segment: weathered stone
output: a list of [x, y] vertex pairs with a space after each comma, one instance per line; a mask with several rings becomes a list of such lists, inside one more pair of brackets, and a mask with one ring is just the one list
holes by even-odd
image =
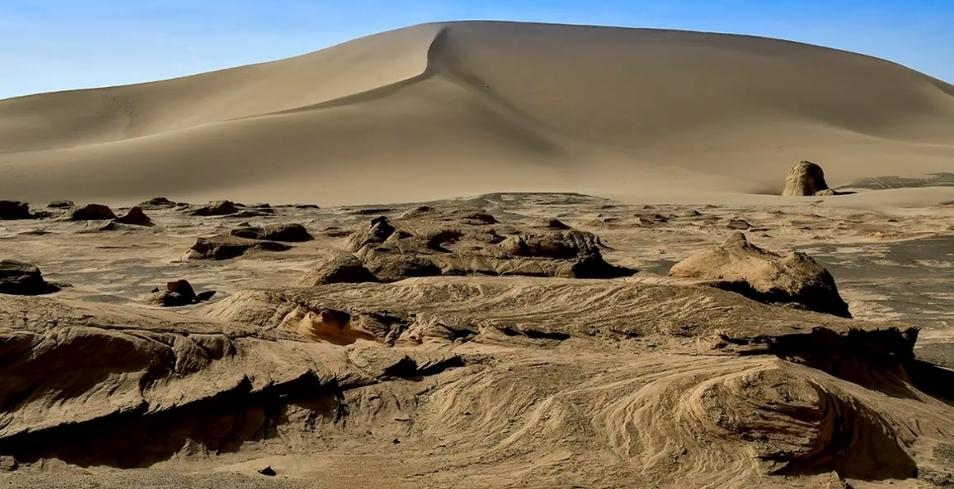
[[834, 279], [828, 271], [808, 256], [800, 252], [792, 252], [784, 256], [764, 250], [750, 243], [743, 233], [736, 232], [720, 245], [693, 255], [673, 266], [670, 272], [670, 276], [708, 280], [716, 287], [734, 291], [761, 302], [790, 304], [810, 310], [846, 317], [851, 317], [847, 305], [839, 295]]
[[835, 193], [828, 186], [825, 180], [824, 173], [821, 167], [813, 162], [805, 161], [800, 161], [793, 166], [788, 172], [786, 178], [786, 184], [782, 194], [784, 196], [802, 196], [831, 195]]
[[86, 204], [88, 205], [75, 209], [70, 216], [70, 220], [76, 221], [85, 220], [109, 220], [114, 219], [117, 217], [114, 213], [108, 206], [100, 204]]
[[57, 286], [46, 282], [43, 278], [40, 270], [35, 265], [12, 260], [0, 260], [0, 293], [4, 294], [19, 295], [40, 295], [55, 292], [59, 290]]
[[377, 282], [378, 278], [366, 268], [359, 259], [349, 252], [338, 250], [326, 250], [324, 256], [315, 263], [302, 279], [298, 285], [313, 286], [334, 283], [346, 283]]

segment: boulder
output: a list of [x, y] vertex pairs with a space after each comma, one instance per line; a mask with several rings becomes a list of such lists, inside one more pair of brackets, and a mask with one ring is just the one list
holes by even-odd
[[57, 286], [46, 282], [43, 278], [40, 270], [35, 265], [12, 260], [0, 260], [0, 294], [21, 295], [40, 295], [55, 292], [59, 290]]
[[153, 226], [154, 224], [152, 220], [143, 212], [143, 209], [137, 206], [129, 209], [125, 215], [115, 218], [114, 222], [122, 224], [141, 226]]
[[351, 253], [340, 250], [327, 250], [324, 255], [316, 262], [298, 284], [304, 286], [312, 286], [335, 283], [349, 283], [378, 282], [377, 277], [364, 267], [361, 261]]
[[788, 172], [786, 178], [786, 184], [782, 194], [784, 196], [804, 196], [831, 195], [835, 192], [829, 188], [825, 180], [824, 173], [821, 167], [813, 162], [805, 161], [800, 161], [793, 166]]
[[223, 260], [238, 257], [250, 250], [271, 251], [286, 251], [292, 247], [278, 242], [253, 240], [226, 235], [216, 235], [218, 236], [198, 238], [190, 248], [187, 258], [192, 259], [204, 259]]
[[155, 210], [173, 208], [177, 206], [177, 203], [168, 199], [164, 197], [156, 197], [149, 200], [140, 203], [137, 207], [148, 210]]
[[390, 223], [387, 217], [383, 216], [379, 216], [371, 220], [366, 229], [360, 231], [351, 236], [350, 243], [350, 249], [353, 251], [358, 251], [367, 245], [381, 244], [391, 236], [396, 230]]
[[411, 253], [399, 253], [379, 252], [369, 248], [364, 248], [359, 255], [365, 267], [378, 279], [383, 282], [390, 282], [402, 280], [406, 278], [434, 276], [442, 275], [442, 269], [427, 256]]
[[73, 201], [69, 200], [57, 200], [50, 202], [47, 206], [48, 208], [61, 209], [67, 209], [73, 207], [74, 205]]
[[74, 221], [87, 220], [109, 220], [114, 219], [117, 217], [108, 206], [100, 204], [88, 204], [84, 206], [76, 209], [72, 213], [69, 219]]
[[814, 260], [801, 252], [793, 252], [783, 255], [764, 250], [750, 243], [742, 232], [735, 232], [723, 244], [688, 257], [672, 267], [669, 274], [675, 277], [698, 279], [710, 281], [710, 285], [740, 293], [759, 302], [790, 305], [801, 308], [843, 317], [850, 317], [848, 306], [840, 296], [832, 275]]
[[498, 246], [504, 253], [514, 256], [537, 257], [560, 259], [569, 259], [594, 253], [599, 254], [599, 239], [593, 234], [586, 231], [568, 231], [549, 233], [529, 233], [507, 237]]
[[300, 242], [314, 240], [305, 227], [300, 224], [291, 223], [285, 224], [268, 225], [260, 227], [245, 225], [232, 230], [231, 235], [250, 239], [292, 242]]
[[146, 302], [166, 307], [175, 307], [189, 305], [204, 301], [210, 299], [215, 293], [215, 291], [207, 291], [197, 294], [191, 285], [187, 280], [180, 279], [175, 281], [167, 282], [165, 290], [155, 289], [152, 295], [147, 298]]
[[0, 220], [11, 220], [32, 219], [33, 217], [30, 212], [28, 204], [24, 202], [4, 200], [0, 200]]
[[230, 201], [224, 200], [222, 201], [217, 201], [211, 202], [206, 205], [193, 210], [190, 215], [203, 217], [212, 216], [219, 216], [235, 214], [239, 211], [234, 203]]

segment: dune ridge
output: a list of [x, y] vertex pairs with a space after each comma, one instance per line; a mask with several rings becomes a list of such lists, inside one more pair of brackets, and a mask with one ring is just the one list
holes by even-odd
[[820, 160], [833, 184], [877, 175], [916, 176], [949, 169], [954, 157], [954, 87], [891, 62], [821, 47], [747, 36], [658, 30], [493, 22], [454, 22], [422, 25], [379, 34], [293, 58], [152, 83], [35, 95], [0, 101], [0, 193], [7, 198], [47, 200], [65, 197], [122, 203], [165, 193], [192, 199], [226, 197], [277, 202], [314, 201], [329, 204], [417, 200], [501, 190], [572, 190], [636, 198], [662, 192], [676, 200], [703, 192], [770, 193], [780, 190], [785, 170], [794, 160]]

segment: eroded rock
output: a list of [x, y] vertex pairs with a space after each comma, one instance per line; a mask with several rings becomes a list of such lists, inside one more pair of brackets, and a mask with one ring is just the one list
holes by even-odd
[[788, 172], [786, 178], [786, 184], [782, 194], [784, 196], [804, 196], [831, 195], [835, 192], [829, 188], [825, 180], [823, 169], [818, 164], [808, 161], [800, 161], [793, 166]]
[[335, 283], [347, 283], [378, 282], [377, 277], [366, 268], [358, 258], [351, 253], [339, 250], [327, 250], [306, 274], [298, 284], [304, 286], [312, 286]]
[[208, 300], [215, 294], [215, 291], [205, 291], [197, 294], [187, 280], [181, 279], [179, 280], [167, 282], [166, 289], [161, 291], [157, 289], [153, 291], [152, 295], [147, 298], [146, 302], [151, 304], [160, 305], [164, 307], [176, 307], [194, 304]]
[[239, 210], [234, 202], [226, 200], [220, 201], [213, 201], [204, 206], [194, 209], [191, 213], [191, 215], [204, 217], [215, 216], [220, 216], [236, 214]]
[[805, 254], [797, 251], [781, 255], [764, 250], [750, 243], [743, 233], [738, 232], [731, 235], [723, 244], [691, 256], [673, 266], [670, 271], [671, 276], [712, 281], [715, 286], [740, 293], [761, 302], [789, 304], [815, 311], [846, 317], [851, 317], [847, 305], [839, 295], [834, 279], [827, 270]]
[[0, 220], [13, 220], [32, 219], [33, 217], [30, 212], [28, 203], [16, 201], [4, 200], [0, 200]]
[[281, 224], [261, 226], [241, 226], [230, 231], [233, 236], [251, 239], [293, 242], [302, 242], [314, 239], [303, 225], [295, 223]]
[[278, 252], [290, 249], [288, 245], [272, 241], [254, 240], [227, 235], [219, 235], [211, 237], [197, 238], [195, 242], [190, 248], [187, 258], [192, 259], [204, 259], [223, 260], [238, 257], [251, 250]]
[[23, 295], [38, 295], [51, 293], [60, 290], [57, 286], [46, 282], [43, 278], [40, 269], [32, 264], [11, 260], [0, 260], [0, 294]]
[[152, 220], [143, 212], [143, 209], [137, 206], [129, 209], [125, 214], [114, 219], [114, 222], [122, 224], [141, 226], [153, 226], [154, 224]]
[[117, 217], [114, 213], [108, 206], [101, 204], [88, 204], [74, 210], [71, 214], [69, 219], [74, 221], [91, 220], [111, 220]]

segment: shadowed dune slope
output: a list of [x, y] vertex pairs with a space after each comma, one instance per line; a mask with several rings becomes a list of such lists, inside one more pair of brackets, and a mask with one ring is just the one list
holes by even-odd
[[753, 37], [655, 30], [488, 22], [426, 24], [380, 34], [295, 58], [153, 83], [36, 95], [0, 101], [0, 196], [32, 200], [63, 198], [127, 201], [165, 193], [181, 197], [336, 203], [413, 200], [497, 190], [575, 190], [627, 196], [663, 191], [678, 199], [679, 193], [710, 191], [751, 193], [780, 191], [787, 166], [800, 158], [821, 161], [832, 184], [874, 175], [912, 175], [948, 170], [954, 159], [954, 86], [882, 60], [814, 46]]

